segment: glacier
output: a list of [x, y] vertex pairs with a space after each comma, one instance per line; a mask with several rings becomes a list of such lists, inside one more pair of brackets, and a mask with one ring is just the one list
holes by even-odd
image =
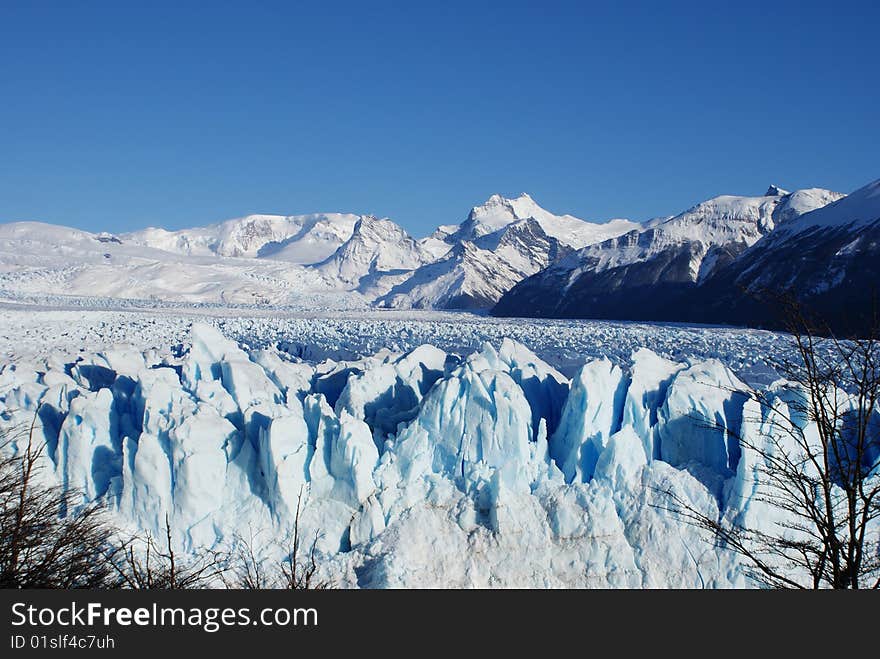
[[[187, 345], [177, 355], [122, 346], [61, 358], [0, 366], [0, 428], [33, 427], [47, 448], [43, 456], [46, 479], [81, 493], [82, 503], [104, 501], [124, 528], [161, 535], [167, 515], [175, 542], [184, 553], [229, 546], [236, 538], [263, 532], [280, 539], [287, 537], [300, 504], [302, 533], [317, 540], [323, 575], [338, 587], [740, 587], [750, 585], [737, 556], [706, 541], [699, 531], [663, 509], [663, 493], [670, 490], [709, 515], [762, 521], [773, 516], [761, 506], [755, 456], [741, 449], [736, 436], [757, 436], [772, 425], [743, 393], [747, 386], [720, 360], [700, 358], [673, 361], [639, 346], [622, 362], [593, 357], [568, 378], [515, 340], [490, 341], [462, 356], [429, 344], [343, 361], [306, 362], [274, 347], [247, 348], [206, 323], [195, 323]], [[780, 397], [795, 395], [778, 381], [769, 387]], [[21, 451], [20, 437], [9, 445]]]

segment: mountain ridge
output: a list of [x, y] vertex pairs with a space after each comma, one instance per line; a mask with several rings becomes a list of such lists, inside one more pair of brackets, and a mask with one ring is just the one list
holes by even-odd
[[[717, 244], [702, 259], [710, 259], [710, 266], [696, 276], [666, 276], [678, 266], [681, 275], [682, 260], [687, 260], [687, 248], [678, 251], [679, 263], [658, 258], [635, 260], [631, 269], [608, 267], [597, 258], [588, 260], [591, 251], [608, 249], [607, 243], [591, 247], [517, 284], [491, 312], [498, 316], [523, 315], [527, 316], [718, 323], [775, 328], [786, 326], [774, 297], [795, 297], [826, 331], [856, 334], [870, 330], [869, 297], [880, 279], [880, 179], [847, 195], [814, 188], [774, 196], [779, 199], [768, 219], [774, 226], [748, 244], [733, 242]], [[765, 207], [757, 217], [759, 228], [768, 218]], [[653, 262], [653, 278], [640, 276]], [[552, 290], [563, 291], [555, 299], [549, 294]]]
[[[702, 322], [765, 323], [753, 307], [731, 298], [731, 289], [788, 288], [793, 284], [828, 302], [842, 284], [864, 289], [879, 238], [872, 233], [880, 212], [880, 180], [847, 195], [815, 187], [790, 192], [774, 184], [761, 196], [720, 195], [698, 203], [675, 216], [654, 218], [640, 225], [623, 219], [597, 224], [544, 210], [526, 192], [512, 199], [495, 194], [471, 209], [460, 223], [441, 225], [426, 237], [416, 239], [389, 218], [353, 214], [251, 215], [202, 227], [172, 231], [155, 228], [115, 235], [34, 222], [0, 224], [0, 289], [23, 292], [38, 291], [223, 303], [253, 301], [279, 305], [309, 293], [331, 294], [373, 307], [490, 310], [495, 315]], [[802, 263], [807, 256], [822, 267]]]

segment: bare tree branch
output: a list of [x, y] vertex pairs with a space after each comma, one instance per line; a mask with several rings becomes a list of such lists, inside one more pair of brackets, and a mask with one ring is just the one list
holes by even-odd
[[731, 515], [720, 514], [715, 519], [669, 488], [661, 490], [665, 504], [658, 506], [706, 532], [710, 541], [743, 556], [750, 576], [766, 586], [788, 588], [880, 588], [880, 369], [880, 323], [876, 323], [866, 338], [842, 340], [808, 315], [791, 296], [778, 296], [776, 301], [784, 311], [797, 359], [784, 356], [774, 361], [773, 368], [787, 380], [787, 394], [752, 390], [741, 393], [757, 403], [761, 413], [754, 418], [743, 417], [743, 425], [759, 431], [755, 438], [698, 418], [695, 422], [723, 432], [737, 441], [744, 456], [753, 461], [757, 491], [750, 499], [782, 515], [753, 529]]

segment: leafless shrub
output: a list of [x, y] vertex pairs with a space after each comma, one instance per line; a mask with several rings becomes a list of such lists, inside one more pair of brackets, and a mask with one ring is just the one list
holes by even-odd
[[[115, 581], [111, 562], [120, 551], [116, 543], [117, 534], [101, 505], [94, 503], [79, 507], [80, 495], [76, 490], [66, 490], [59, 486], [48, 486], [38, 481], [45, 444], [35, 440], [36, 414], [29, 428], [7, 431], [0, 439], [0, 588], [111, 588]], [[12, 452], [12, 445], [20, 441], [25, 445], [16, 452]]]
[[756, 437], [735, 436], [743, 450], [752, 452], [759, 489], [754, 499], [775, 512], [775, 520], [758, 528], [723, 514], [718, 518], [707, 514], [670, 489], [664, 490], [665, 500], [660, 506], [708, 533], [710, 540], [743, 556], [749, 575], [764, 586], [782, 588], [880, 588], [880, 405], [880, 323], [876, 322], [866, 337], [839, 341], [826, 327], [809, 318], [792, 297], [777, 297], [793, 340], [795, 358], [779, 358], [774, 366], [802, 395], [782, 399], [757, 390], [744, 392], [761, 410], [751, 427], [766, 429]]
[[316, 532], [308, 547], [304, 550], [301, 541], [300, 517], [302, 496], [301, 488], [298, 497], [292, 532], [286, 544], [275, 542], [268, 543], [269, 554], [281, 554], [284, 558], [274, 561], [268, 561], [258, 557], [253, 536], [249, 539], [238, 536], [236, 540], [236, 548], [232, 555], [230, 587], [246, 589], [267, 589], [320, 590], [332, 587], [332, 583], [318, 578], [317, 545], [320, 535]]
[[182, 557], [175, 553], [173, 546], [171, 528], [168, 516], [165, 516], [165, 541], [161, 546], [149, 533], [131, 539], [122, 545], [111, 562], [117, 578], [117, 586], [121, 588], [161, 590], [178, 589], [203, 589], [223, 585], [223, 576], [230, 569], [228, 556], [222, 552], [203, 549], [199, 554]]

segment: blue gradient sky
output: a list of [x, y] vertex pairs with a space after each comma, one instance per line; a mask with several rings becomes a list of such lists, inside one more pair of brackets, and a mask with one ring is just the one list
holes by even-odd
[[391, 217], [415, 234], [425, 234], [436, 224], [456, 222], [491, 194], [527, 191], [547, 209], [597, 220], [623, 216], [638, 219], [677, 212], [716, 193], [759, 194], [772, 182], [788, 188], [822, 186], [848, 192], [880, 175], [880, 92], [876, 38], [880, 11], [874, 2], [582, 2], [426, 3], [404, 2], [23, 2], [0, 0], [0, 221], [34, 219], [94, 230], [124, 231], [152, 224], [178, 229], [255, 212], [296, 213], [319, 211], [368, 212]]

